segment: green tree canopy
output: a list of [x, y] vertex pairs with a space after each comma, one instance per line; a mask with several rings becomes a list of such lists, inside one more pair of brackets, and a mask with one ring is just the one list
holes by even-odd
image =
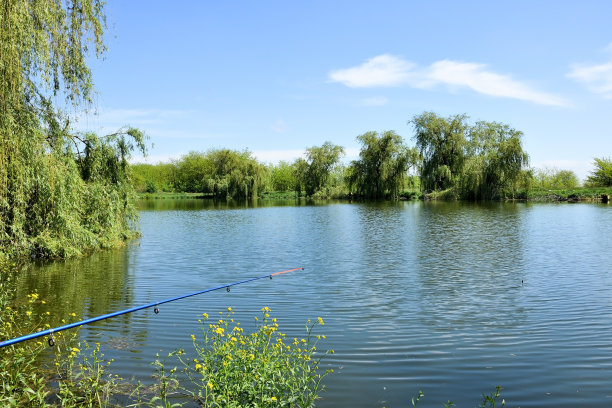
[[421, 115], [417, 115], [409, 122], [414, 126], [416, 146], [422, 158], [421, 172], [421, 182], [424, 190], [440, 190], [448, 188], [456, 184], [464, 165], [466, 144], [466, 132], [468, 128], [466, 115], [458, 115], [442, 118], [432, 112], [425, 112]]
[[237, 151], [226, 149], [213, 149], [206, 152], [192, 152], [182, 157], [174, 163], [176, 167], [176, 181], [178, 190], [188, 192], [211, 193], [220, 198], [245, 198], [256, 197], [259, 190], [263, 185], [266, 168], [255, 159], [249, 151]]
[[491, 199], [511, 194], [520, 176], [522, 169], [528, 165], [528, 155], [523, 151], [521, 139], [522, 133], [505, 124], [481, 121], [469, 128], [468, 137], [466, 160], [461, 183], [461, 193], [465, 198], [474, 199]]
[[271, 186], [274, 191], [289, 191], [294, 188], [296, 183], [294, 171], [294, 167], [289, 163], [284, 161], [280, 161], [276, 166], [272, 167], [270, 176], [271, 180]]
[[594, 164], [595, 168], [592, 172], [587, 179], [587, 184], [594, 186], [612, 186], [612, 160], [608, 158], [594, 158]]
[[383, 133], [370, 132], [357, 136], [357, 140], [362, 144], [360, 159], [352, 162], [348, 171], [347, 181], [349, 185], [349, 189], [356, 188], [357, 194], [369, 198], [382, 198], [388, 194], [394, 196], [398, 194], [400, 186], [410, 166], [416, 163], [418, 155], [415, 149], [410, 149], [405, 146], [401, 137], [393, 131], [387, 131]]
[[102, 0], [4, 0], [0, 9], [0, 251], [44, 257], [74, 255], [93, 248], [117, 245], [129, 235], [129, 219], [136, 215], [131, 205], [128, 160], [131, 151], [136, 148], [144, 151], [144, 135], [136, 129], [124, 129], [103, 139], [91, 134], [80, 134], [72, 131], [69, 117], [65, 112], [89, 105], [93, 91], [91, 72], [86, 63], [90, 48], [99, 57], [104, 50], [103, 35], [105, 24]]
[[528, 165], [528, 156], [522, 146], [522, 133], [503, 123], [481, 121], [470, 126], [467, 115], [457, 115], [443, 118], [430, 111], [414, 117], [411, 122], [414, 126], [416, 144], [423, 161], [421, 168], [421, 182], [424, 190], [439, 190], [454, 188], [457, 194], [469, 199], [492, 199], [514, 194], [525, 167]]
[[297, 184], [296, 190], [301, 190], [301, 184], [305, 187], [306, 196], [311, 196], [325, 185], [330, 173], [335, 165], [339, 162], [341, 155], [344, 154], [344, 149], [340, 146], [335, 145], [330, 142], [325, 142], [322, 146], [318, 147], [314, 146], [306, 149], [306, 160], [302, 159], [297, 159], [294, 165]]
[[579, 183], [578, 178], [574, 172], [570, 170], [564, 170], [545, 168], [540, 169], [535, 169], [533, 177], [533, 187], [543, 189], [572, 189], [578, 187]]

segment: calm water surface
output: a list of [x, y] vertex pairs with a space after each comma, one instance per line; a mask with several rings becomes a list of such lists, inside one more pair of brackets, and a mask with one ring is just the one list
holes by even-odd
[[303, 336], [305, 320], [322, 316], [326, 325], [319, 330], [328, 337], [321, 345], [337, 352], [326, 360], [336, 373], [328, 377], [319, 407], [406, 407], [420, 389], [425, 393], [419, 407], [439, 407], [449, 399], [462, 408], [477, 406], [480, 394], [492, 392], [497, 384], [504, 387], [503, 396], [514, 407], [612, 407], [612, 206], [589, 204], [478, 204], [413, 202], [307, 205], [290, 202], [225, 205], [195, 200], [143, 201], [140, 216], [141, 238], [124, 249], [98, 253], [86, 259], [49, 264], [32, 268], [21, 276], [21, 294], [37, 289], [57, 321], [73, 312], [85, 318], [247, 278], [304, 265], [305, 271], [244, 285], [161, 306], [158, 316], [148, 309], [82, 329], [80, 336], [90, 341], [102, 341], [107, 357], [115, 358], [114, 369], [121, 377], [150, 382], [155, 353], [166, 353], [178, 347], [191, 348], [190, 333], [197, 333], [197, 320], [204, 311], [211, 315], [232, 306], [237, 319], [248, 326], [261, 307], [269, 305], [283, 332], [292, 337]]

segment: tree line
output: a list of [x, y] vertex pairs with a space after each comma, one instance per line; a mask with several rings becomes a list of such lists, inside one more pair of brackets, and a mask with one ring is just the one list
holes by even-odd
[[[218, 198], [252, 198], [271, 192], [293, 192], [297, 195], [318, 198], [333, 198], [355, 197], [381, 199], [426, 193], [443, 193], [447, 197], [473, 200], [514, 198], [524, 196], [529, 189], [574, 188], [579, 185], [578, 178], [571, 170], [533, 169], [529, 167], [529, 156], [524, 150], [522, 142], [523, 133], [503, 123], [480, 121], [471, 124], [467, 115], [439, 116], [431, 111], [413, 117], [408, 123], [414, 129], [413, 146], [409, 146], [403, 138], [394, 131], [368, 132], [356, 137], [361, 146], [359, 158], [347, 164], [343, 163], [344, 148], [330, 142], [307, 148], [303, 157], [292, 162], [282, 161], [275, 165], [267, 165], [257, 161], [251, 152], [225, 149], [214, 149], [203, 152], [191, 152], [169, 163], [132, 165], [136, 191], [153, 193], [158, 191], [199, 193]], [[596, 159], [596, 170], [587, 181], [587, 185], [610, 185], [610, 160]]]

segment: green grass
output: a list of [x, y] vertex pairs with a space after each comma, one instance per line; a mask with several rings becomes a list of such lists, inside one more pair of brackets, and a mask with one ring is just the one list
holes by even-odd
[[139, 193], [138, 195], [140, 199], [185, 199], [190, 198], [195, 199], [212, 198], [212, 195], [208, 195], [201, 193], [174, 192], [159, 192], [155, 193]]

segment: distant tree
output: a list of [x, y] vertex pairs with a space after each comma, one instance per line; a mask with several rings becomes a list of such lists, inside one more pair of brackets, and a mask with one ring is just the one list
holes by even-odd
[[293, 170], [293, 177], [295, 181], [294, 189], [298, 197], [301, 196], [303, 190], [306, 183], [307, 175], [309, 167], [309, 163], [303, 158], [299, 158], [295, 160], [292, 166]]
[[208, 193], [218, 198], [238, 198], [242, 199], [256, 197], [263, 186], [266, 170], [265, 166], [258, 162], [249, 151], [237, 151], [226, 149], [213, 149], [206, 152], [192, 152], [182, 157], [174, 163], [176, 170], [176, 186], [178, 191]]
[[522, 133], [502, 123], [479, 121], [473, 126], [469, 127], [466, 159], [461, 182], [461, 193], [465, 198], [476, 199], [490, 199], [513, 194], [522, 170], [528, 163], [528, 156], [523, 150], [521, 141]]
[[176, 168], [173, 163], [161, 163], [151, 164], [139, 163], [131, 165], [132, 173], [132, 181], [135, 189], [139, 192], [150, 192], [150, 193], [159, 191], [170, 192], [175, 190]]
[[[210, 176], [214, 184], [213, 187], [215, 195], [220, 196], [226, 194], [230, 198], [241, 198], [241, 199], [257, 197], [258, 193], [264, 182], [265, 167], [256, 160], [248, 150], [242, 151], [243, 152], [226, 149], [220, 149], [216, 150], [210, 150], [207, 154], [207, 158], [210, 162], [212, 166], [212, 172]], [[218, 188], [222, 185], [221, 192]]]
[[442, 118], [430, 111], [414, 117], [411, 122], [414, 126], [416, 144], [423, 161], [421, 168], [421, 182], [424, 190], [443, 190], [453, 187], [456, 195], [469, 199], [491, 199], [514, 195], [519, 184], [525, 186], [524, 168], [528, 163], [528, 156], [522, 146], [522, 133], [503, 123], [482, 121], [470, 126], [467, 115], [458, 115]]
[[574, 172], [570, 170], [563, 170], [545, 168], [541, 169], [536, 169], [533, 176], [534, 188], [549, 189], [567, 189], [576, 188], [579, 184], [578, 178]]
[[201, 152], [192, 151], [173, 162], [176, 169], [176, 186], [178, 191], [195, 193], [198, 192], [204, 192], [206, 188], [206, 181], [213, 172], [213, 165], [205, 153]]
[[460, 176], [464, 164], [466, 148], [466, 132], [468, 128], [466, 115], [457, 115], [446, 118], [442, 118], [432, 112], [424, 112], [423, 114], [414, 116], [410, 123], [414, 126], [416, 146], [422, 158], [422, 163], [420, 172], [422, 185], [425, 190], [442, 190], [455, 185]]
[[294, 188], [296, 183], [294, 171], [294, 167], [289, 163], [284, 161], [280, 161], [277, 165], [272, 167], [270, 176], [271, 180], [272, 189], [275, 191], [289, 191]]
[[344, 149], [340, 146], [335, 145], [330, 142], [325, 142], [321, 147], [311, 147], [306, 149], [306, 160], [302, 159], [298, 159], [294, 164], [297, 183], [296, 184], [296, 192], [297, 190], [297, 185], [304, 186], [306, 194], [309, 197], [322, 188], [323, 188], [328, 179], [330, 173], [334, 166], [339, 162], [340, 156], [344, 153]]
[[360, 159], [352, 162], [347, 173], [347, 182], [351, 191], [354, 186], [358, 195], [370, 198], [382, 198], [387, 194], [397, 196], [401, 184], [410, 166], [415, 165], [418, 155], [415, 149], [408, 149], [403, 143], [403, 139], [393, 131], [387, 131], [383, 133], [370, 132], [357, 136], [357, 140], [362, 144]]
[[587, 184], [591, 186], [612, 186], [612, 160], [609, 158], [595, 158], [595, 164], [594, 162], [595, 169], [587, 179]]

